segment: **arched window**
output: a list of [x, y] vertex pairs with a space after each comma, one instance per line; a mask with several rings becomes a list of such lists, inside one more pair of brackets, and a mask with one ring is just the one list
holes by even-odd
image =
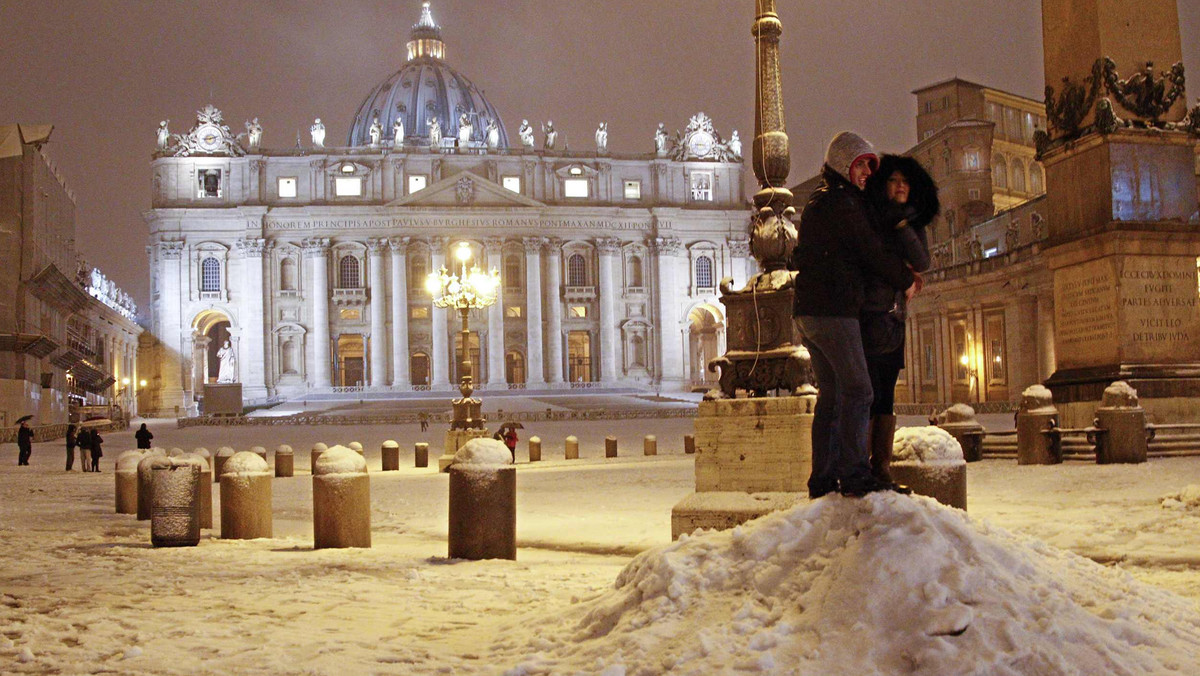
[[644, 286], [642, 261], [640, 257], [635, 255], [630, 258], [630, 286], [635, 287], [642, 287]]
[[586, 262], [583, 255], [577, 253], [571, 255], [568, 260], [568, 265], [567, 286], [587, 286], [587, 269]]
[[408, 269], [410, 277], [409, 280], [409, 293], [424, 293], [426, 279], [428, 272], [427, 260], [424, 254], [417, 254], [410, 258]]
[[289, 257], [283, 259], [281, 263], [280, 276], [280, 286], [281, 290], [296, 290], [296, 264], [293, 258]]
[[993, 161], [992, 173], [993, 177], [993, 185], [995, 188], [1006, 189], [1008, 186], [1008, 166], [1006, 160], [1001, 156], [996, 156]]
[[201, 292], [219, 292], [221, 287], [221, 279], [220, 262], [214, 257], [211, 256], [204, 259], [201, 264]]
[[1012, 163], [1012, 189], [1017, 192], [1025, 192], [1026, 188], [1026, 178], [1024, 166], [1019, 160]]
[[353, 255], [344, 255], [339, 262], [339, 288], [348, 289], [353, 289], [360, 288], [360, 265], [358, 259]]
[[522, 284], [521, 266], [519, 257], [515, 255], [510, 255], [505, 258], [504, 281], [505, 288], [520, 288]]
[[1039, 165], [1033, 164], [1030, 168], [1030, 192], [1036, 195], [1044, 193], [1044, 182], [1042, 170]]
[[709, 256], [702, 255], [697, 258], [695, 264], [695, 272], [696, 284], [698, 288], [707, 289], [713, 288], [713, 265], [712, 260]]

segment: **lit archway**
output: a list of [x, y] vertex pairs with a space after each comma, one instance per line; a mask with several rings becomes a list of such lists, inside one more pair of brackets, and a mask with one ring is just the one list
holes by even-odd
[[688, 313], [689, 334], [690, 379], [698, 384], [717, 381], [717, 374], [709, 372], [706, 367], [708, 361], [720, 356], [724, 325], [724, 317], [720, 310], [711, 304], [703, 304], [695, 307]]

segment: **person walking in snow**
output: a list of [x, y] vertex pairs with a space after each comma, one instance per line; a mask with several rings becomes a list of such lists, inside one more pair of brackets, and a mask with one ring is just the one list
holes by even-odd
[[17, 443], [19, 451], [18, 465], [28, 466], [32, 450], [33, 433], [26, 420], [21, 420], [18, 430], [17, 439]]
[[75, 452], [75, 448], [77, 444], [77, 426], [73, 423], [68, 425], [65, 439], [66, 451], [66, 471], [72, 471], [74, 462]]
[[135, 433], [135, 437], [138, 449], [151, 449], [151, 441], [154, 435], [148, 430], [146, 424], [142, 423], [139, 429]]

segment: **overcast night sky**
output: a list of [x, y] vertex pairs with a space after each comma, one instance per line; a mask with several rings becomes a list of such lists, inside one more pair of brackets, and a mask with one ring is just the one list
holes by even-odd
[[[216, 104], [235, 133], [244, 130], [243, 121], [258, 116], [264, 129], [263, 147], [290, 147], [316, 116], [325, 121], [330, 145], [343, 145], [353, 114], [368, 91], [405, 63], [404, 45], [421, 9], [419, 0], [347, 0], [336, 3], [283, 1], [138, 2], [109, 0], [0, 0], [0, 122], [51, 123], [56, 127], [47, 151], [78, 196], [78, 248], [145, 307], [149, 284], [145, 251], [147, 228], [140, 213], [149, 207], [150, 163], [158, 120], [170, 119], [172, 133], [186, 132], [205, 103]], [[433, 12], [447, 42], [447, 61], [482, 89], [500, 112], [513, 142], [521, 119], [555, 121], [572, 149], [591, 148], [596, 123], [608, 121], [613, 152], [649, 152], [654, 128], [661, 120], [673, 133], [698, 111], [709, 113], [723, 137], [738, 128], [748, 147], [753, 134], [753, 0], [505, 0], [434, 0]], [[911, 0], [907, 2], [779, 0], [787, 122], [792, 148], [792, 182], [806, 178], [816, 171], [827, 140], [840, 128], [856, 129], [885, 150], [900, 151], [915, 143], [915, 88], [954, 76], [1041, 99], [1043, 87], [1040, 4], [1037, 0]], [[1179, 0], [1185, 66], [1195, 84], [1200, 76], [1200, 1]], [[1189, 106], [1200, 94], [1200, 85], [1191, 84]]]

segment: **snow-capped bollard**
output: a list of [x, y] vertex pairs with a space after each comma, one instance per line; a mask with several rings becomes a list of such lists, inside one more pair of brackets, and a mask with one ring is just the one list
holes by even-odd
[[482, 559], [516, 559], [516, 471], [509, 448], [499, 440], [481, 438], [468, 441], [455, 455], [449, 470], [449, 513], [448, 552], [450, 558], [477, 560]]
[[200, 476], [203, 459], [198, 456], [182, 455], [170, 458], [165, 466], [155, 466], [152, 471], [152, 490], [151, 541], [154, 547], [196, 546], [200, 541], [201, 519]]
[[213, 465], [213, 456], [205, 447], [195, 447], [191, 453], [204, 458], [209, 469], [209, 473], [210, 475]]
[[915, 494], [931, 497], [945, 505], [963, 510], [967, 509], [966, 463], [959, 443], [952, 435], [939, 427], [904, 427], [896, 431], [890, 472], [895, 482], [910, 487]]
[[541, 461], [541, 439], [537, 436], [531, 436], [528, 440], [528, 444], [529, 462], [536, 462]]
[[224, 473], [220, 476], [221, 535], [222, 539], [244, 539], [269, 538], [273, 536], [272, 495], [271, 475], [266, 462], [256, 454], [248, 452], [235, 453], [224, 465]]
[[381, 447], [381, 465], [382, 471], [399, 471], [399, 444], [393, 440], [386, 440]]
[[315, 472], [316, 463], [321, 453], [328, 449], [328, 446], [323, 443], [319, 442], [313, 445], [310, 452], [310, 472]]
[[346, 446], [350, 449], [361, 455], [364, 453], [363, 445], [361, 443], [356, 441], [352, 441]]
[[966, 463], [982, 460], [982, 444], [984, 427], [976, 420], [976, 414], [973, 408], [966, 404], [959, 403], [951, 406], [935, 417], [937, 426], [952, 435], [960, 443]]
[[1147, 460], [1147, 438], [1145, 410], [1139, 405], [1137, 391], [1124, 381], [1116, 381], [1104, 390], [1101, 407], [1096, 410], [1096, 426], [1106, 430], [1097, 446], [1097, 462], [1101, 464], [1122, 463], [1141, 463]]
[[655, 435], [645, 435], [644, 440], [644, 456], [653, 456], [657, 455], [657, 440]]
[[146, 453], [138, 450], [130, 450], [121, 453], [117, 459], [115, 475], [115, 500], [116, 514], [137, 514], [138, 496], [137, 466]]
[[618, 442], [616, 436], [606, 436], [605, 441], [605, 458], [614, 458], [618, 457]]
[[371, 547], [370, 522], [370, 487], [366, 463], [361, 454], [347, 447], [335, 446], [322, 453], [317, 463], [313, 477], [313, 520], [315, 549], [330, 548]]
[[1057, 464], [1062, 462], [1061, 446], [1054, 438], [1044, 432], [1058, 425], [1058, 411], [1053, 405], [1051, 392], [1042, 385], [1032, 385], [1024, 390], [1016, 417], [1018, 452], [1018, 464]]
[[213, 459], [212, 471], [214, 483], [219, 482], [220, 477], [223, 473], [223, 465], [237, 453], [232, 447], [224, 446], [219, 448]]
[[179, 458], [198, 465], [200, 474], [200, 528], [205, 529], [211, 529], [213, 524], [212, 513], [212, 495], [211, 466], [208, 459], [197, 453], [193, 452], [185, 454]]
[[184, 455], [185, 451], [181, 448], [177, 447], [171, 447], [167, 453], [167, 457], [178, 457]]
[[684, 446], [685, 454], [695, 454], [695, 442], [694, 435], [688, 434], [684, 436]]
[[289, 478], [294, 476], [294, 452], [291, 446], [284, 444], [276, 448], [274, 475], [278, 478]]
[[414, 451], [415, 451], [414, 460], [414, 466], [417, 468], [427, 468], [429, 465], [429, 444], [426, 442], [419, 442], [415, 444]]
[[564, 454], [565, 459], [570, 460], [579, 458], [579, 447], [578, 440], [574, 435], [566, 437], [565, 443]]
[[253, 446], [248, 450], [260, 456], [264, 460], [268, 460], [268, 452], [266, 448], [262, 446]]
[[152, 468], [162, 466], [168, 466], [170, 461], [167, 455], [151, 454], [144, 455], [139, 461], [137, 467], [137, 520], [142, 521], [151, 519], [152, 501]]

